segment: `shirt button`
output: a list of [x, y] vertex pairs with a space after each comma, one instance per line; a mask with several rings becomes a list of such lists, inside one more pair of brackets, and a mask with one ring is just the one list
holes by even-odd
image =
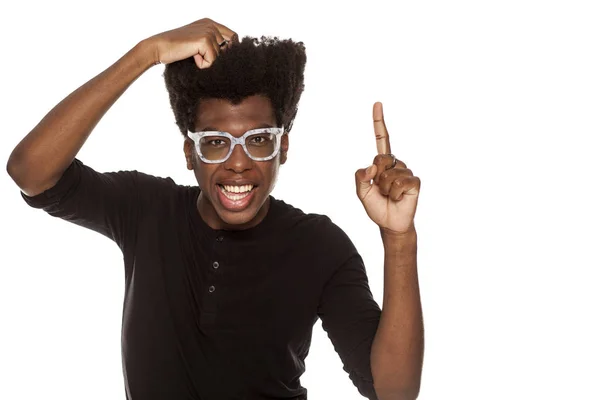
[[216, 238], [217, 242], [222, 242], [223, 240], [223, 236], [219, 236]]
[[211, 292], [211, 293], [215, 291], [215, 287], [211, 285], [209, 288], [209, 292]]
[[213, 268], [215, 269], [219, 268], [219, 263], [215, 261], [214, 263], [213, 261]]

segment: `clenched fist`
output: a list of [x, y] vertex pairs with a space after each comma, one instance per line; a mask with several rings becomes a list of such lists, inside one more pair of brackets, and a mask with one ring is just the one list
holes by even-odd
[[151, 44], [153, 51], [155, 64], [161, 63], [166, 64], [185, 59], [193, 56], [197, 66], [201, 69], [209, 68], [218, 56], [221, 51], [227, 49], [233, 42], [239, 42], [239, 38], [235, 32], [225, 26], [207, 18], [203, 18], [190, 24], [155, 35], [147, 39], [147, 42]]

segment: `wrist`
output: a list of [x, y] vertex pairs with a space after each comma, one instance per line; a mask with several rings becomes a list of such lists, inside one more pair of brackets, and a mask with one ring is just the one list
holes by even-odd
[[139, 42], [134, 48], [134, 53], [139, 65], [145, 69], [145, 70], [150, 68], [155, 65], [160, 64], [157, 48], [154, 37], [150, 37]]
[[416, 230], [413, 224], [409, 230], [405, 232], [396, 232], [388, 230], [384, 228], [380, 228], [381, 235], [384, 246], [384, 248], [389, 249], [396, 249], [403, 248], [403, 249], [416, 247], [417, 241], [417, 235]]
[[386, 228], [380, 227], [380, 233], [383, 239], [399, 240], [405, 239], [416, 238], [417, 233], [413, 222], [410, 227], [406, 231], [402, 232], [393, 231]]

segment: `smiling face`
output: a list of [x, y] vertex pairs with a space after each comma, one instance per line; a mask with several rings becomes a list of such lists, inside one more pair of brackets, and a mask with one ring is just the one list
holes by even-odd
[[[184, 143], [184, 151], [189, 169], [194, 171], [201, 193], [198, 200], [198, 209], [203, 220], [213, 229], [229, 229], [233, 230], [248, 229], [260, 223], [267, 213], [269, 205], [267, 200], [276, 183], [279, 165], [284, 164], [287, 158], [288, 143], [288, 134], [281, 136], [281, 147], [279, 155], [268, 161], [254, 161], [248, 157], [241, 146], [236, 146], [228, 159], [222, 163], [210, 164], [202, 162], [197, 153], [193, 141], [187, 137]], [[198, 107], [196, 121], [196, 131], [212, 130], [229, 132], [235, 137], [240, 137], [247, 131], [252, 129], [277, 126], [276, 120], [271, 102], [266, 96], [254, 95], [246, 98], [236, 105], [224, 99], [203, 99]], [[251, 188], [250, 193], [245, 192]]]

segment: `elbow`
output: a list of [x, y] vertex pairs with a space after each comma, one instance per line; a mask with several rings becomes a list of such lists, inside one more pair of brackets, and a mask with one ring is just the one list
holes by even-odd
[[6, 165], [6, 170], [9, 175], [14, 179], [14, 174], [15, 176], [17, 162], [16, 157], [13, 150], [13, 152], [9, 157], [7, 162]]
[[12, 153], [7, 162], [6, 166], [6, 170], [8, 174], [11, 178], [23, 192], [27, 194], [32, 191], [31, 185], [28, 184], [27, 179], [24, 173], [23, 163], [18, 160]]
[[54, 185], [57, 179], [51, 180], [40, 180], [38, 175], [32, 173], [33, 168], [18, 157], [13, 154], [9, 158], [6, 165], [6, 171], [11, 178], [17, 185], [23, 193], [29, 196], [34, 196], [43, 192]]
[[6, 165], [6, 170], [8, 174], [19, 186], [26, 177], [26, 171], [31, 168], [27, 168], [27, 161], [18, 147], [13, 150], [8, 159]]
[[14, 155], [14, 151], [9, 158], [6, 165], [6, 170], [8, 174], [17, 185], [22, 186], [20, 185], [21, 177], [20, 179], [21, 174], [20, 172], [21, 168], [19, 166], [19, 162]]

